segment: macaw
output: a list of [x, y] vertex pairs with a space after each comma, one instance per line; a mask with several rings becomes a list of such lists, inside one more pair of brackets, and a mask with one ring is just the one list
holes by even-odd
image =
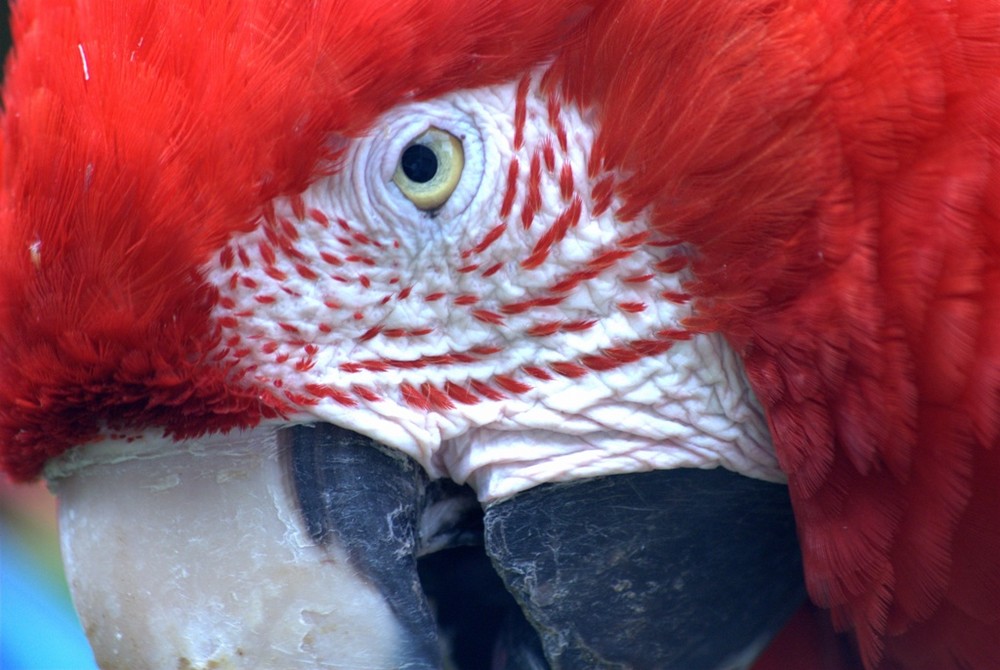
[[[18, 0], [13, 6], [14, 49], [5, 69], [0, 200], [0, 462], [14, 480], [45, 478], [59, 498], [64, 562], [76, 605], [101, 668], [749, 668], [794, 612], [800, 611], [759, 662], [778, 669], [983, 670], [1000, 667], [1000, 12], [998, 0], [420, 0], [208, 1]], [[831, 628], [800, 608], [807, 593]]]

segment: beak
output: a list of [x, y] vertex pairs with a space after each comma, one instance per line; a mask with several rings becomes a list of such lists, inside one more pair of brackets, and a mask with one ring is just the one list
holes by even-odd
[[160, 437], [106, 442], [79, 448], [53, 463], [46, 473], [59, 499], [63, 557], [75, 603], [102, 670], [200, 670], [232, 668], [304, 668], [427, 669], [664, 668], [717, 670], [747, 668], [805, 597], [793, 520], [785, 488], [721, 470], [673, 470], [541, 486], [483, 508], [469, 489], [445, 480], [430, 481], [418, 464], [351, 432], [326, 424], [273, 428], [181, 441]]
[[70, 475], [52, 480], [60, 502], [61, 541], [68, 582], [99, 666], [105, 670], [204, 670], [219, 668], [436, 668], [435, 650], [420, 633], [420, 624], [431, 625], [426, 605], [408, 617], [397, 614], [374, 580], [363, 574], [336, 540], [317, 544], [302, 521], [276, 430], [259, 430], [252, 433], [187, 442], [148, 440], [153, 447], [138, 458], [116, 463], [124, 444], [105, 443], [77, 451]]

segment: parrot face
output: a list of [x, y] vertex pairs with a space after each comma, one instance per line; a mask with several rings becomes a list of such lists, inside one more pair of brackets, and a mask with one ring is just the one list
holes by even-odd
[[[413, 575], [400, 590], [383, 574], [389, 559], [372, 550], [361, 556], [344, 520], [309, 516], [316, 498], [360, 516], [373, 493], [346, 494], [344, 483], [306, 479], [298, 472], [302, 434], [324, 436], [336, 425], [371, 440], [363, 450], [387, 449], [420, 465], [422, 479], [396, 509], [420, 508], [394, 522], [409, 536], [400, 551], [423, 557], [471, 533], [455, 520], [541, 484], [681, 468], [724, 468], [760, 480], [782, 482], [761, 410], [733, 352], [719, 335], [692, 333], [684, 324], [691, 311], [682, 288], [689, 256], [680, 241], [653, 236], [645, 214], [621, 222], [610, 186], [615, 176], [589, 165], [594, 135], [583, 111], [539, 90], [541, 71], [512, 82], [400, 106], [381, 116], [363, 136], [339, 146], [340, 159], [304, 193], [272, 202], [253, 230], [233, 237], [202, 270], [219, 294], [211, 317], [220, 325], [218, 348], [210, 355], [242, 379], [284, 398], [295, 411], [241, 435], [213, 435], [179, 442], [150, 432], [108, 438], [51, 461], [46, 471], [61, 499], [66, 561], [77, 605], [103, 667], [211, 667], [436, 667], [438, 641]], [[428, 503], [426, 490], [440, 479], [471, 486], [479, 505], [466, 494]], [[770, 614], [739, 658], [724, 667], [745, 667], [776, 627]], [[144, 521], [139, 529], [123, 528], [121, 517], [97, 510], [122, 504]], [[326, 445], [320, 455], [350, 472], [337, 445]], [[358, 478], [399, 477], [356, 466]], [[389, 568], [406, 575], [414, 566], [389, 563]], [[106, 537], [119, 538], [109, 556]], [[773, 592], [788, 599], [785, 582]]]
[[[839, 670], [980, 670], [1000, 658], [996, 575], [1000, 574], [1000, 199], [1000, 9], [995, 1], [617, 0], [485, 0], [137, 2], [18, 0], [4, 85], [0, 187], [0, 466], [18, 481], [45, 476], [58, 496], [65, 565], [75, 602], [101, 668], [398, 668], [771, 670], [812, 664]], [[806, 596], [832, 614], [829, 630], [765, 650]]]
[[[255, 230], [230, 240], [204, 273], [221, 293], [214, 316], [222, 326], [220, 357], [237, 372], [287, 398], [306, 421], [328, 422], [355, 430], [413, 457], [433, 476], [471, 484], [483, 501], [500, 500], [536, 484], [605, 474], [683, 467], [724, 467], [762, 479], [781, 481], [763, 417], [734, 355], [719, 336], [696, 337], [683, 323], [691, 313], [682, 287], [688, 258], [681, 242], [652, 235], [645, 215], [619, 222], [610, 188], [614, 177], [589, 164], [594, 132], [581, 111], [539, 91], [539, 73], [515, 82], [398, 107], [377, 120], [366, 136], [345, 146], [337, 170], [299, 195], [278, 201]], [[438, 171], [423, 186], [406, 175], [407, 155], [423, 148]], [[418, 187], [436, 191], [432, 205], [416, 199]], [[446, 160], [441, 154], [450, 141], [458, 157]]]

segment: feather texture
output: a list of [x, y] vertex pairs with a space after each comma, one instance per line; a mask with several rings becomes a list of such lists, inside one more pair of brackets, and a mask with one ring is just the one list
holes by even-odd
[[787, 473], [799, 524], [809, 589], [815, 601], [832, 610], [839, 627], [854, 630], [867, 668], [992, 668], [998, 653], [1000, 540], [997, 492], [998, 352], [1000, 128], [1000, 5], [994, 2], [722, 3], [624, 3], [603, 8], [613, 16], [582, 50], [559, 65], [568, 89], [585, 101], [601, 100], [604, 162], [623, 171], [627, 212], [652, 206], [657, 227], [697, 247], [696, 279], [689, 288], [699, 309], [694, 327], [725, 332], [744, 359], [756, 391], [767, 409], [781, 465]]
[[15, 8], [16, 53], [7, 70], [0, 217], [0, 439], [5, 470], [20, 479], [35, 477], [45, 460], [104, 432], [158, 424], [178, 436], [245, 425], [285, 411], [283, 400], [234, 383], [210, 356], [221, 331], [207, 316], [217, 297], [197, 270], [230, 236], [246, 230], [275, 197], [295, 194], [337, 163], [338, 139], [361, 134], [376, 115], [401, 102], [515, 78], [537, 64], [551, 61], [547, 83], [593, 113], [600, 129], [591, 171], [614, 171], [623, 221], [648, 210], [658, 231], [695, 249], [691, 330], [723, 332], [741, 356], [767, 415], [795, 505], [811, 596], [855, 635], [867, 668], [939, 670], [991, 668], [1000, 648], [1000, 188], [1000, 4], [994, 0], [866, 0], [515, 2], [180, 2], [95, 3], [22, 0]]
[[3, 193], [0, 241], [0, 358], [3, 362], [0, 423], [6, 469], [19, 479], [34, 477], [48, 458], [106, 432], [158, 424], [177, 436], [248, 425], [284, 410], [283, 400], [227, 382], [227, 371], [208, 358], [220, 335], [207, 318], [216, 297], [197, 271], [231, 234], [247, 229], [274, 197], [298, 193], [337, 158], [337, 138], [364, 131], [375, 115], [398, 103], [459, 88], [506, 80], [555, 52], [586, 10], [586, 3], [478, 2], [327, 2], [303, 6], [300, 2], [116, 3], [24, 1], [16, 6], [13, 29], [16, 43], [5, 92]]

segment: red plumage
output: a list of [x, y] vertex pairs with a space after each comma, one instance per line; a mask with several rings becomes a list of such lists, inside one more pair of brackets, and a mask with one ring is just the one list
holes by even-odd
[[692, 330], [720, 330], [743, 357], [754, 388], [767, 411], [781, 465], [789, 476], [811, 596], [855, 635], [868, 668], [916, 670], [987, 669], [1000, 659], [1000, 170], [1000, 4], [995, 0], [747, 1], [465, 2], [177, 3], [83, 5], [23, 0], [16, 6], [16, 51], [6, 83], [0, 241], [0, 438], [6, 471], [21, 479], [35, 477], [45, 460], [107, 428], [120, 431], [155, 424], [180, 435], [244, 425], [283, 411], [283, 401], [232, 381], [208, 356], [219, 336], [208, 316], [215, 297], [196, 271], [235, 232], [245, 230], [275, 196], [298, 193], [337, 157], [337, 138], [361, 133], [377, 114], [402, 101], [513, 79], [531, 65], [553, 59], [547, 82], [595, 113], [600, 129], [592, 171], [617, 170], [622, 219], [649, 208], [658, 230], [695, 248]]
[[[751, 380], [768, 413], [782, 468], [789, 474], [811, 596], [854, 632], [869, 668], [992, 668], [1000, 657], [998, 587], [1000, 576], [998, 408], [1000, 147], [1000, 6], [996, 3], [761, 3], [721, 9], [712, 3], [632, 3], [620, 9], [622, 18], [564, 72], [581, 97], [607, 96], [603, 122], [606, 161], [638, 172], [620, 191], [656, 209], [657, 223], [700, 251], [692, 293], [698, 298], [700, 328], [723, 330], [743, 355]], [[603, 78], [597, 58], [623, 64]], [[628, 54], [652, 52], [661, 58], [629, 58]]]
[[0, 431], [5, 468], [19, 480], [34, 477], [47, 459], [97, 436], [98, 430], [125, 431], [153, 424], [179, 436], [244, 426], [285, 411], [285, 402], [264, 391], [237, 384], [209, 356], [220, 338], [208, 315], [216, 297], [197, 271], [231, 234], [248, 229], [273, 197], [298, 193], [337, 156], [336, 137], [361, 133], [377, 114], [405, 100], [510, 79], [559, 48], [586, 8], [583, 3], [482, 2], [324, 3], [308, 8], [297, 2], [222, 2], [204, 6], [152, 1], [123, 8], [115, 3], [25, 2], [14, 8], [15, 49], [5, 89], [3, 211], [0, 235], [0, 378]]

